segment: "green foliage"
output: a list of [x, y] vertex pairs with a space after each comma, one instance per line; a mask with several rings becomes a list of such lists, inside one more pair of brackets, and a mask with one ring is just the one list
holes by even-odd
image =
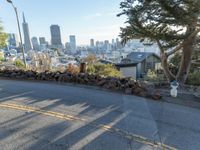
[[0, 57], [0, 62], [6, 61], [5, 60], [5, 58], [1, 56]]
[[193, 31], [197, 30], [198, 26], [193, 25], [199, 23], [198, 17], [200, 16], [200, 1], [198, 0], [158, 0], [146, 1], [144, 2], [140, 0], [123, 0], [121, 4], [122, 13], [118, 15], [127, 15], [127, 27], [121, 28], [121, 32], [122, 42], [127, 42], [127, 41], [135, 38], [146, 39], [152, 42], [154, 42], [158, 40], [162, 41], [162, 45], [166, 50], [174, 47], [180, 44], [183, 40], [188, 38], [191, 34], [183, 28], [189, 28], [194, 27]]
[[0, 52], [0, 62], [5, 61], [4, 54], [3, 52]]
[[[122, 28], [120, 35], [122, 39], [122, 43], [125, 43], [130, 40], [137, 38], [144, 42], [152, 43], [156, 43], [160, 49], [161, 55], [161, 60], [165, 75], [169, 81], [176, 78], [180, 82], [185, 83], [190, 69], [191, 58], [191, 54], [194, 50], [194, 48], [197, 44], [200, 39], [199, 33], [200, 31], [200, 8], [200, 0], [123, 0], [120, 5], [123, 12], [118, 16], [124, 15], [127, 17], [126, 26]], [[169, 71], [168, 58], [177, 51], [183, 51], [179, 67], [176, 75]]]
[[19, 59], [17, 59], [14, 63], [16, 67], [21, 68], [25, 68], [25, 66], [23, 62], [24, 61], [22, 61]]
[[[178, 69], [180, 66], [182, 54], [181, 53], [177, 53], [172, 57], [171, 58], [169, 61], [170, 64], [172, 64], [171, 69], [175, 70], [175, 73], [179, 72], [178, 71]], [[197, 61], [200, 56], [200, 51], [195, 50], [192, 56], [192, 60], [194, 60], [194, 62], [198, 62]], [[190, 72], [194, 72], [194, 71], [196, 67], [195, 63], [191, 63]]]
[[154, 71], [152, 70], [148, 70], [147, 74], [144, 78], [144, 80], [149, 81], [158, 82], [166, 80], [165, 79], [163, 74], [158, 74]]
[[200, 86], [200, 72], [193, 72], [195, 73], [190, 73], [187, 81], [187, 84], [196, 86]]
[[170, 63], [177, 68], [180, 66], [181, 58], [181, 54], [180, 53], [176, 53], [170, 60]]
[[94, 74], [95, 73], [95, 69], [94, 65], [89, 65], [88, 64], [87, 69], [86, 71], [90, 74]]
[[6, 33], [3, 32], [3, 28], [1, 24], [1, 21], [0, 24], [0, 48], [4, 48], [6, 45], [7, 37], [8, 37]]
[[101, 76], [110, 77], [120, 77], [122, 76], [120, 71], [117, 70], [113, 65], [107, 64], [108, 65], [99, 63], [98, 64], [90, 65], [88, 65], [87, 70], [88, 73], [93, 74], [97, 74]]

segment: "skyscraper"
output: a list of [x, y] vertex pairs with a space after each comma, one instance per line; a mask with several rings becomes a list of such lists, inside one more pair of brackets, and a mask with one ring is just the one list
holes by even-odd
[[23, 25], [24, 39], [24, 48], [25, 52], [26, 52], [32, 49], [32, 47], [30, 37], [29, 29], [28, 24], [25, 19], [24, 12], [23, 15], [23, 24], [21, 25]]
[[33, 49], [35, 50], [39, 50], [39, 45], [37, 37], [32, 37], [31, 42], [32, 40]]
[[14, 47], [19, 47], [19, 43], [20, 43], [18, 38], [17, 35], [18, 34], [10, 33], [8, 35], [8, 40], [9, 46]]
[[60, 47], [61, 45], [62, 47], [61, 36], [60, 27], [57, 25], [52, 25], [50, 26], [51, 34], [51, 45], [56, 48]]
[[112, 44], [114, 47], [115, 43], [115, 39], [112, 39]]
[[72, 53], [76, 53], [76, 39], [75, 35], [71, 35], [69, 36], [70, 40], [70, 49]]
[[94, 43], [94, 39], [91, 39], [90, 42], [90, 47], [94, 47], [95, 46]]
[[45, 37], [39, 37], [40, 46], [41, 45], [46, 44], [47, 43]]

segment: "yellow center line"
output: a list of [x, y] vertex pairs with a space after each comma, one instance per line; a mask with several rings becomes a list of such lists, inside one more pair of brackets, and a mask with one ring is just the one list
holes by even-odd
[[153, 141], [146, 138], [145, 137], [134, 134], [131, 134], [123, 130], [116, 128], [113, 127], [108, 125], [92, 123], [88, 121], [85, 119], [78, 117], [70, 115], [67, 115], [65, 114], [52, 111], [44, 110], [41, 109], [28, 106], [20, 105], [9, 103], [0, 103], [0, 107], [12, 109], [25, 111], [29, 112], [36, 113], [52, 117], [58, 118], [63, 120], [76, 121], [81, 121], [87, 123], [87, 124], [97, 128], [100, 128], [107, 131], [116, 133], [117, 134], [122, 136], [123, 137], [127, 139], [141, 143], [155, 147], [161, 147], [166, 150], [177, 150], [176, 148], [166, 145], [162, 143]]

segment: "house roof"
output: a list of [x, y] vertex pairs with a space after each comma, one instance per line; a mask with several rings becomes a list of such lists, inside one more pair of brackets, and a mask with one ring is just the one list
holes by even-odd
[[105, 64], [112, 64], [114, 63], [108, 60], [106, 60], [100, 59], [99, 62]]
[[158, 58], [159, 59], [160, 59], [159, 56], [158, 57], [155, 53], [145, 52], [133, 52], [131, 53], [127, 56], [128, 57], [122, 60], [122, 63], [139, 63], [143, 61], [150, 56], [154, 56]]

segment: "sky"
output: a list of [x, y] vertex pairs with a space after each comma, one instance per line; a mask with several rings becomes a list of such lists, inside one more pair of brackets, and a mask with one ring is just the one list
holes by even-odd
[[[120, 27], [124, 26], [125, 18], [123, 17], [117, 17], [116, 15], [122, 11], [119, 8], [121, 0], [13, 0], [14, 5], [18, 8], [20, 18], [20, 22], [22, 22], [22, 12], [24, 12], [27, 21], [29, 25], [30, 35], [32, 38], [33, 36], [40, 37], [46, 37], [47, 40], [50, 41], [50, 24], [58, 24], [61, 29], [62, 42], [64, 43], [69, 41], [69, 35], [76, 35], [76, 40], [79, 45], [84, 45], [89, 44], [90, 39], [100, 40], [110, 40], [118, 37], [120, 31]], [[4, 30], [9, 33], [18, 33], [15, 15], [12, 6], [4, 0], [0, 0], [0, 20], [3, 22]]]

